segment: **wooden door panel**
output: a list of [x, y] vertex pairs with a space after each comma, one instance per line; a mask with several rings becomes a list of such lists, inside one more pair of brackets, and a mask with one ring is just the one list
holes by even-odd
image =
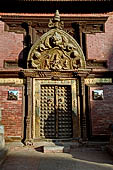
[[40, 113], [40, 136], [46, 138], [68, 138], [72, 137], [72, 105], [71, 99], [72, 101], [71, 90], [71, 86], [63, 85], [65, 86], [59, 85], [42, 85], [41, 88], [41, 95], [40, 108], [41, 106]]

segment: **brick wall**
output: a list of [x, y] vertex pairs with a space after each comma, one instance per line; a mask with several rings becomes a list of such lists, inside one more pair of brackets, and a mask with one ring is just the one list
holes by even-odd
[[[108, 19], [105, 24], [105, 33], [87, 34], [86, 37], [87, 45], [87, 49], [88, 59], [104, 60], [108, 59], [108, 63], [110, 71], [111, 70], [113, 70], [113, 28], [112, 30], [113, 24], [113, 15], [110, 15]], [[0, 68], [3, 68], [3, 61], [6, 60], [14, 60], [19, 58], [22, 53], [23, 47], [23, 34], [19, 34], [12, 32], [4, 31], [4, 22], [1, 22], [0, 20]]]
[[3, 68], [4, 60], [18, 60], [19, 57], [23, 49], [23, 36], [22, 34], [18, 34], [13, 32], [4, 31], [4, 22], [1, 22], [0, 20], [0, 69]]
[[[90, 95], [91, 111], [92, 127], [92, 135], [106, 135], [110, 133], [109, 126], [112, 122], [113, 124], [113, 85], [104, 85], [101, 87], [91, 87], [90, 90]], [[103, 89], [104, 93], [104, 99], [102, 100], [93, 100], [92, 96], [92, 92], [93, 90], [97, 90], [98, 89]]]
[[[2, 124], [4, 125], [5, 129], [5, 137], [10, 136], [17, 136], [21, 137], [22, 135], [23, 118], [22, 103], [22, 87], [16, 87], [4, 86], [0, 86], [0, 106], [3, 110], [2, 111]], [[18, 100], [8, 100], [8, 90], [18, 90], [19, 93]]]
[[113, 70], [113, 28], [112, 30], [113, 24], [113, 15], [111, 16], [110, 16], [105, 24], [105, 33], [88, 34], [87, 33], [86, 39], [87, 43], [87, 47], [88, 59], [104, 60], [108, 59], [108, 63], [110, 71], [111, 70]]
[[[90, 90], [91, 115], [92, 123], [92, 134], [95, 135], [105, 135], [109, 133], [108, 126], [109, 128], [109, 124], [113, 123], [113, 86], [111, 85], [104, 85], [106, 86], [98, 87], [91, 87]], [[2, 123], [5, 127], [5, 136], [22, 136], [23, 117], [22, 108], [22, 87], [11, 87], [7, 85], [8, 86], [0, 86], [0, 105], [3, 109], [2, 114]], [[104, 60], [108, 59], [108, 63], [110, 71], [111, 70], [113, 70], [113, 15], [111, 15], [108, 19], [105, 25], [105, 33], [87, 34], [86, 38], [87, 44], [88, 59]], [[4, 22], [0, 22], [0, 69], [3, 69], [3, 66], [4, 60], [18, 60], [20, 55], [23, 49], [23, 34], [19, 34], [12, 32], [4, 31]], [[103, 89], [104, 91], [104, 100], [101, 100], [97, 101], [92, 99], [92, 91], [95, 89]], [[8, 90], [18, 90], [19, 92], [19, 100], [15, 101], [8, 100]]]

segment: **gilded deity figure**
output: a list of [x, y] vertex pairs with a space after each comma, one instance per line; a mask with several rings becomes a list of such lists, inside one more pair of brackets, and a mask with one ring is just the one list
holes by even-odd
[[53, 46], [58, 46], [62, 44], [62, 38], [60, 34], [56, 32], [55, 32], [51, 38], [51, 43], [52, 41]]
[[54, 60], [53, 60], [51, 65], [51, 69], [56, 70], [60, 70], [62, 68], [61, 63], [57, 54], [54, 55]]
[[50, 67], [49, 63], [49, 59], [46, 59], [45, 62], [45, 69], [49, 69], [49, 65]]
[[64, 62], [63, 67], [64, 70], [66, 70], [70, 68], [69, 63], [70, 62], [66, 59]]

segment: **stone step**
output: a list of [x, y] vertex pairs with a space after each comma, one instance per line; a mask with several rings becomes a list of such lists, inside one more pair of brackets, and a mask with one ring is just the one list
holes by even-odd
[[46, 153], [69, 153], [70, 151], [70, 146], [58, 146], [54, 145], [56, 146], [44, 146], [43, 148], [43, 152]]

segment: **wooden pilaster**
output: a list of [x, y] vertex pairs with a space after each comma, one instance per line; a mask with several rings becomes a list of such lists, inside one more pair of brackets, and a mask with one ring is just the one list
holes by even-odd
[[84, 77], [81, 77], [81, 113], [82, 111], [81, 116], [81, 121], [82, 135], [83, 140], [87, 140], [87, 133], [86, 120], [86, 108], [85, 95], [85, 88]]
[[27, 78], [27, 107], [26, 111], [27, 109], [26, 118], [26, 136], [25, 143], [26, 145], [29, 144], [31, 145], [32, 143], [32, 78], [28, 77]]

